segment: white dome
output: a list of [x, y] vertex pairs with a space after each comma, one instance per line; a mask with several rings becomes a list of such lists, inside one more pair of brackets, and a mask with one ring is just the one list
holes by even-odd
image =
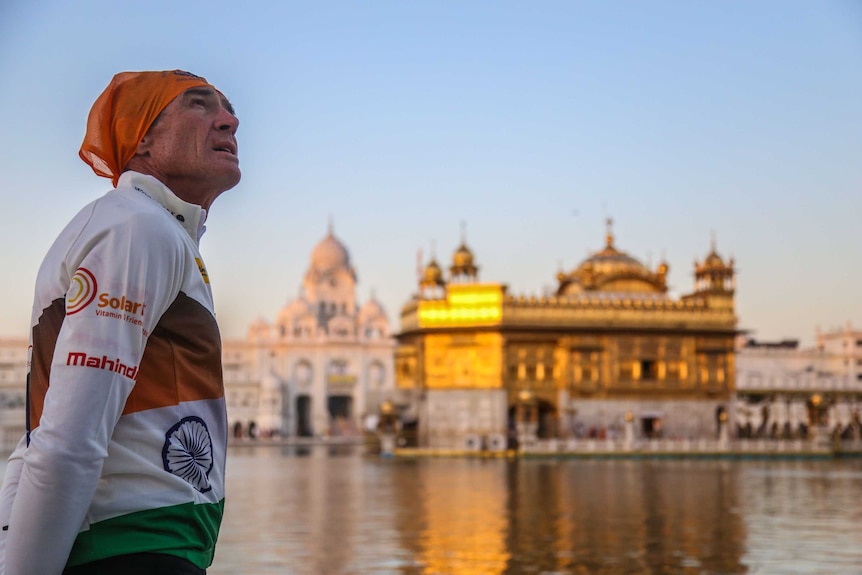
[[279, 320], [283, 322], [285, 321], [289, 322], [309, 314], [313, 314], [313, 307], [305, 298], [301, 297], [293, 300], [283, 307], [279, 314]]
[[372, 298], [361, 307], [359, 314], [360, 321], [363, 322], [370, 321], [381, 317], [386, 320], [386, 313], [382, 306], [379, 302]]
[[330, 232], [313, 250], [311, 256], [311, 268], [319, 272], [324, 272], [335, 269], [350, 267], [349, 255], [345, 246]]
[[264, 339], [268, 337], [270, 333], [270, 324], [262, 318], [258, 318], [249, 325], [248, 332], [248, 337], [251, 339]]

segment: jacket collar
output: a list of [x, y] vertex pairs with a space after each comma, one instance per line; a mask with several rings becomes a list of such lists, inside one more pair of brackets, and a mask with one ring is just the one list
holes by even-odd
[[206, 210], [195, 204], [186, 202], [178, 197], [166, 186], [153, 176], [131, 171], [127, 171], [120, 175], [117, 188], [130, 187], [152, 199], [164, 207], [178, 222], [195, 241], [199, 241], [206, 229], [205, 224], [207, 214]]

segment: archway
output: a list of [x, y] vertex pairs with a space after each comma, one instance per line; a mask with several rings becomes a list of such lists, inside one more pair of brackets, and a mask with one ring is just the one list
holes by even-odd
[[327, 400], [327, 406], [329, 414], [331, 427], [330, 433], [334, 435], [346, 435], [353, 434], [355, 431], [352, 419], [353, 403], [353, 398], [349, 395], [330, 395]]
[[297, 421], [296, 434], [300, 437], [311, 437], [313, 434], [313, 430], [311, 424], [311, 397], [307, 395], [299, 395], [296, 399], [296, 407]]
[[558, 419], [556, 406], [551, 402], [541, 399], [537, 399], [537, 421], [538, 425], [537, 432], [538, 439], [547, 439], [557, 437]]

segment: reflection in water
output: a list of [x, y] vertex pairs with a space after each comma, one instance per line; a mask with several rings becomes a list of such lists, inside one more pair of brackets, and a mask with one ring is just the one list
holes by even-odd
[[453, 573], [471, 575], [504, 573], [509, 557], [507, 550], [507, 478], [503, 472], [506, 464], [499, 461], [477, 460], [427, 460], [416, 463], [412, 481], [404, 477], [416, 486], [412, 490], [407, 483], [403, 492], [406, 497], [417, 497], [424, 524], [419, 532], [421, 536], [413, 542], [411, 548], [422, 567], [421, 573]]
[[842, 465], [830, 464], [826, 474], [821, 466], [788, 465], [776, 471], [763, 465], [747, 474], [748, 487], [742, 499], [747, 532], [749, 541], [757, 541], [758, 545], [748, 545], [746, 561], [762, 567], [761, 573], [795, 573], [862, 574], [862, 503], [862, 462], [856, 461]]
[[226, 515], [211, 575], [392, 575], [647, 574], [668, 573], [697, 574], [826, 573], [834, 575], [862, 573], [862, 460], [834, 461], [617, 460], [451, 459], [387, 460], [363, 455], [358, 449], [341, 447], [291, 448], [232, 448], [229, 453]]
[[862, 561], [862, 533], [857, 526], [862, 513], [862, 461], [580, 460], [426, 459], [401, 461], [364, 456], [351, 448], [268, 448], [231, 450], [228, 468], [228, 507], [212, 574], [349, 574], [454, 575], [702, 573], [856, 573]]
[[513, 554], [506, 573], [528, 573], [536, 564], [552, 572], [575, 573], [611, 573], [694, 572], [741, 573], [742, 529], [738, 515], [727, 514], [727, 506], [734, 506], [735, 488], [733, 477], [721, 463], [633, 461], [527, 461], [514, 462], [509, 468], [509, 544]]

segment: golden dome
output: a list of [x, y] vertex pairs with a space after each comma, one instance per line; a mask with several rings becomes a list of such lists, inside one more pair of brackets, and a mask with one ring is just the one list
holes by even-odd
[[468, 268], [473, 266], [474, 257], [472, 253], [463, 242], [453, 255], [453, 267], [464, 268]]
[[725, 293], [732, 294], [735, 290], [735, 277], [734, 260], [731, 256], [727, 261], [723, 260], [717, 251], [715, 239], [713, 236], [711, 250], [702, 263], [695, 262], [695, 280], [696, 292]]
[[704, 261], [704, 267], [721, 268], [725, 267], [725, 264], [723, 260], [714, 249], [706, 258]]
[[462, 239], [461, 245], [453, 254], [452, 264], [449, 269], [451, 276], [453, 282], [475, 281], [478, 270], [478, 268], [474, 263], [474, 256], [470, 249], [466, 246], [466, 242]]
[[633, 257], [624, 252], [617, 250], [612, 244], [608, 244], [603, 250], [591, 256], [580, 265], [578, 269], [589, 268], [593, 274], [612, 275], [627, 274], [631, 273], [638, 274], [650, 273], [643, 264]]
[[709, 253], [705, 258], [702, 263], [695, 262], [695, 268], [696, 272], [701, 274], [717, 272], [729, 272], [733, 271], [734, 261], [732, 257], [725, 262], [719, 254], [717, 250], [717, 242], [714, 234], [711, 241], [711, 248]]
[[638, 260], [614, 246], [614, 238], [611, 228], [612, 220], [607, 221], [608, 228], [605, 247], [585, 260], [572, 272], [558, 274], [557, 279], [561, 282], [556, 295], [570, 295], [586, 291], [663, 293], [667, 291], [666, 280], [667, 264], [660, 264], [658, 272], [652, 272]]
[[443, 272], [436, 260], [432, 259], [426, 267], [423, 276], [423, 283], [428, 284], [435, 284], [439, 285], [443, 283]]

